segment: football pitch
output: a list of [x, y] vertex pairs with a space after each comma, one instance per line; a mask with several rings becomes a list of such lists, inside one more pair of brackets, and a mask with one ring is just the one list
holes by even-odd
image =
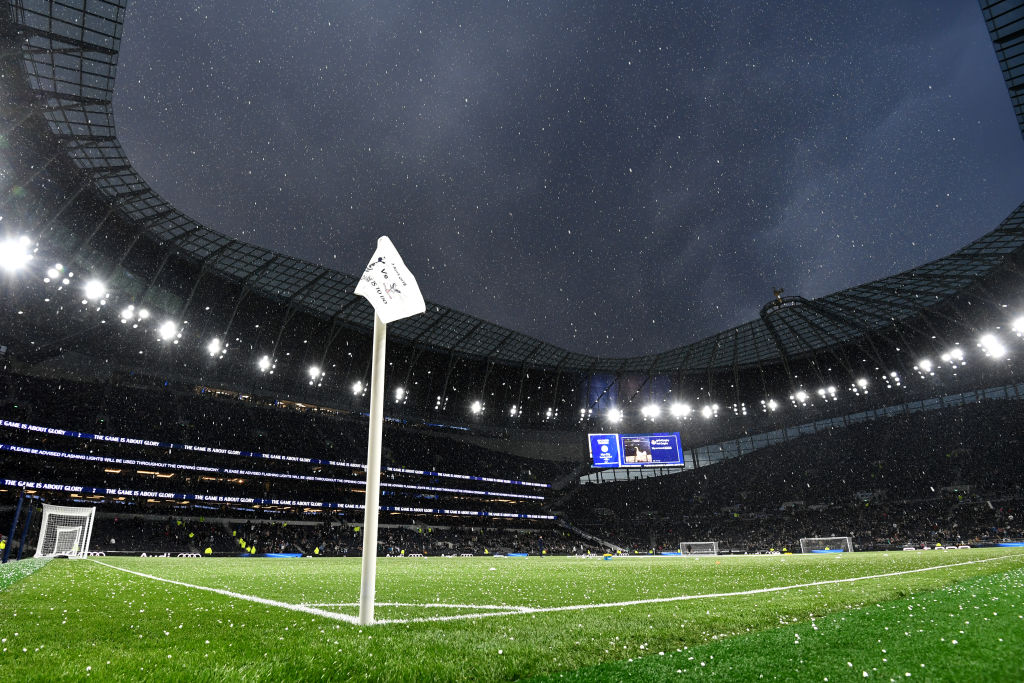
[[506, 680], [530, 678], [605, 680], [713, 677], [722, 680], [784, 679], [789, 680], [1023, 680], [1024, 672], [1024, 554], [1018, 549], [967, 550], [740, 557], [652, 557], [600, 559], [546, 557], [381, 558], [378, 565], [376, 625], [356, 626], [360, 559], [214, 559], [106, 558], [13, 562], [0, 568], [0, 680], [109, 679], [132, 680]]

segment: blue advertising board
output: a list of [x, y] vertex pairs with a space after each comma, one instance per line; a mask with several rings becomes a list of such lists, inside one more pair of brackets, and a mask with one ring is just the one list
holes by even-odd
[[680, 434], [676, 433], [636, 434], [588, 434], [589, 446], [594, 467], [622, 467], [664, 465], [682, 465], [683, 461]]

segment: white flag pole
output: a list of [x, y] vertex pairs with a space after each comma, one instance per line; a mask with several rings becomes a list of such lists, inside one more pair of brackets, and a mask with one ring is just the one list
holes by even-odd
[[384, 391], [386, 332], [387, 326], [375, 312], [371, 380], [369, 426], [365, 505], [364, 513], [362, 565], [358, 622], [361, 626], [374, 623], [374, 611], [378, 526]]

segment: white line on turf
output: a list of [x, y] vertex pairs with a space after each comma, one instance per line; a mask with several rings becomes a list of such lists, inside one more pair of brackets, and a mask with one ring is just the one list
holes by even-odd
[[481, 618], [493, 616], [507, 616], [513, 614], [531, 614], [570, 611], [579, 611], [592, 609], [676, 602], [703, 599], [734, 597], [785, 591], [795, 589], [876, 579], [950, 568], [965, 565], [982, 563], [1007, 559], [1024, 557], [1024, 553], [996, 557], [880, 574], [814, 582], [733, 592], [678, 596], [606, 603], [533, 608], [528, 608], [515, 612], [503, 612], [451, 615], [403, 619], [384, 619], [375, 621], [375, 624], [399, 624], [457, 620]]
[[[1024, 557], [1024, 552], [1009, 555], [886, 573], [732, 592], [676, 596], [616, 602], [546, 607], [500, 606], [484, 605], [459, 605], [435, 603], [375, 603], [380, 606], [442, 607], [470, 609], [496, 609], [500, 611], [399, 619], [382, 619], [374, 621], [374, 625], [439, 622], [502, 616], [585, 610], [615, 607], [622, 607], [752, 595], [786, 591], [795, 589], [854, 582], [898, 576], [1008, 559]], [[317, 615], [354, 624], [358, 623], [357, 617], [323, 610], [311, 605], [286, 603], [215, 588], [201, 586], [155, 576], [119, 567], [92, 559], [95, 563], [130, 574], [185, 587], [208, 591], [239, 599]], [[350, 606], [358, 603], [332, 603], [319, 606]]]
[[[374, 602], [377, 607], [402, 607], [435, 608], [465, 609], [476, 610], [504, 610], [510, 613], [531, 611], [535, 608], [523, 606], [501, 605], [482, 605], [439, 603], [415, 603], [393, 602]], [[301, 603], [307, 606], [314, 607], [358, 607], [359, 603], [354, 602], [346, 603]]]
[[197, 585], [151, 575], [123, 568], [93, 559], [92, 561], [106, 567], [137, 576], [189, 588], [211, 592], [234, 598], [277, 607], [289, 610], [303, 612], [342, 621], [353, 624], [358, 624], [358, 618], [353, 616], [328, 611], [304, 605], [288, 603], [239, 593], [227, 590]]

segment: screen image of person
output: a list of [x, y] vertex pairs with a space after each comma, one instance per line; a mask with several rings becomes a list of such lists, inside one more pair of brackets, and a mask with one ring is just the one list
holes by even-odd
[[653, 461], [649, 439], [640, 437], [623, 438], [623, 445], [624, 461], [627, 463], [649, 463]]

